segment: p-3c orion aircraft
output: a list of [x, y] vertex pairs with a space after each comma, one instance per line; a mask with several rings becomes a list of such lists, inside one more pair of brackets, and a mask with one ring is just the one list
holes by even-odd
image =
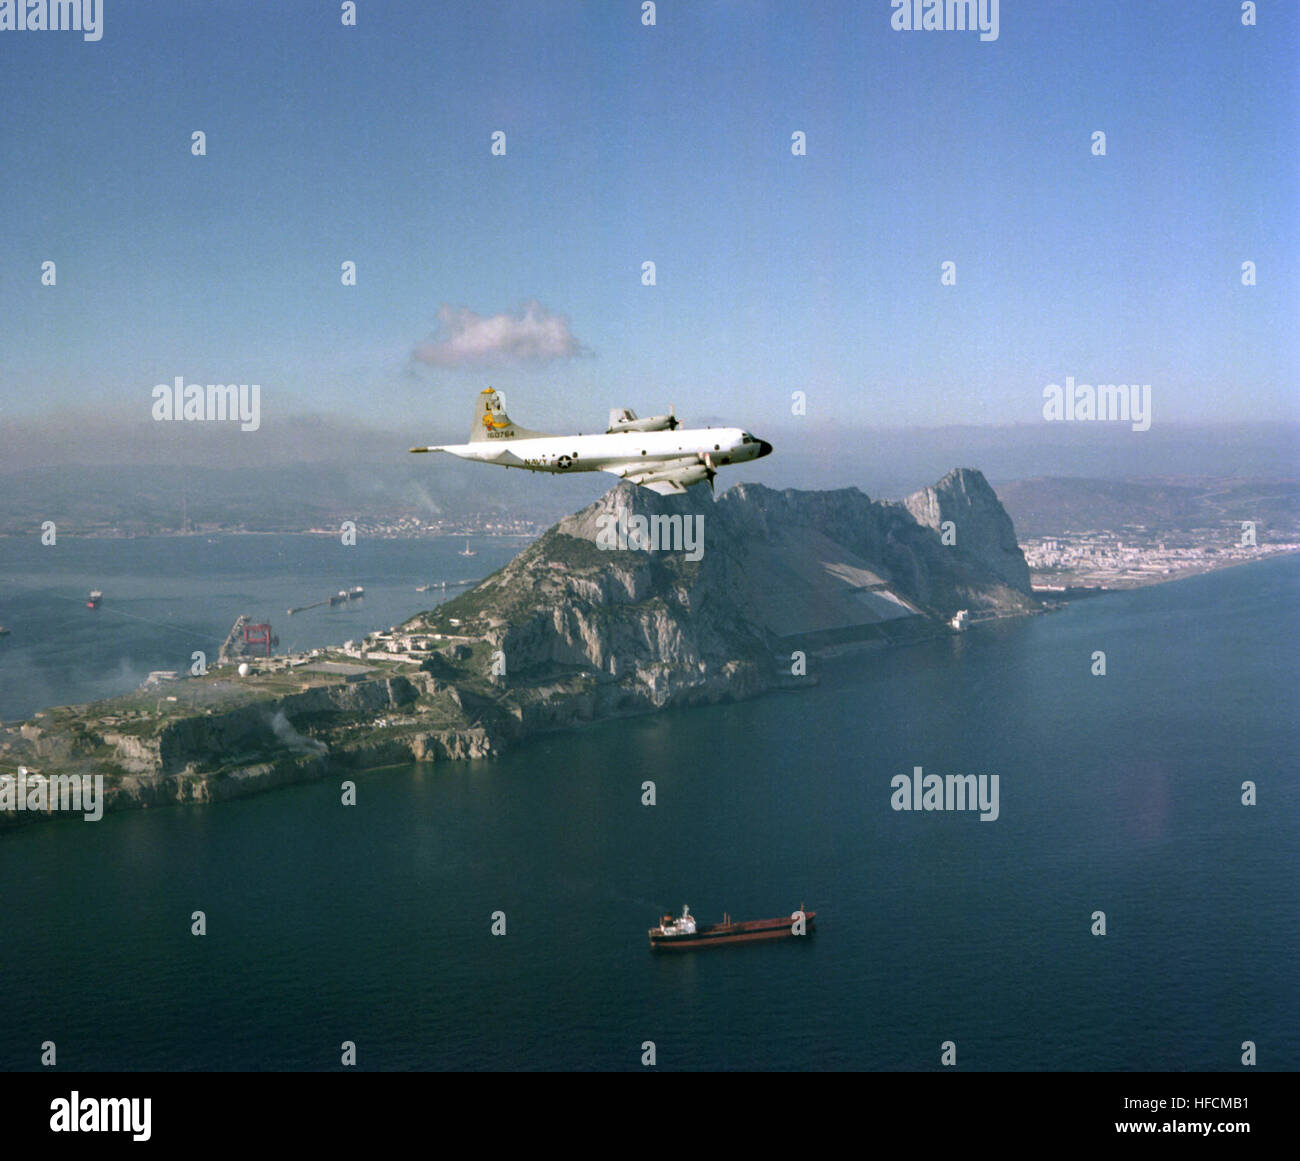
[[507, 467], [552, 473], [602, 470], [663, 495], [684, 493], [689, 486], [706, 480], [711, 487], [719, 467], [756, 459], [772, 453], [772, 445], [738, 428], [685, 429], [672, 414], [639, 420], [627, 409], [611, 410], [609, 428], [605, 434], [564, 436], [535, 432], [516, 426], [507, 415], [502, 397], [489, 387], [479, 394], [468, 444], [413, 447], [411, 453], [444, 452], [466, 459]]

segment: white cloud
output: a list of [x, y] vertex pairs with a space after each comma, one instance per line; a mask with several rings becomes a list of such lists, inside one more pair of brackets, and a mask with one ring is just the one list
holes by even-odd
[[444, 303], [439, 310], [439, 336], [414, 348], [413, 356], [417, 361], [441, 367], [477, 366], [503, 363], [546, 362], [554, 359], [575, 357], [584, 350], [571, 331], [567, 318], [550, 312], [535, 300], [524, 304], [520, 315], [502, 314], [482, 316], [465, 307], [454, 307]]

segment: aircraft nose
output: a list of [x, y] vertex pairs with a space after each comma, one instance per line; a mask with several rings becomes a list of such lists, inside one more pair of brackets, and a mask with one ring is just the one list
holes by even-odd
[[761, 458], [772, 453], [773, 449], [772, 444], [763, 440], [759, 440], [759, 449], [757, 458]]

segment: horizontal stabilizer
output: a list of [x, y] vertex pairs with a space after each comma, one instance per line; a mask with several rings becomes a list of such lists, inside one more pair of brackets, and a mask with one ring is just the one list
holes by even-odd
[[507, 444], [488, 450], [482, 450], [475, 444], [468, 445], [454, 445], [413, 447], [409, 449], [411, 453], [433, 453], [440, 452], [455, 455], [461, 458], [470, 458], [476, 461], [511, 466], [523, 466], [526, 462], [514, 453]]

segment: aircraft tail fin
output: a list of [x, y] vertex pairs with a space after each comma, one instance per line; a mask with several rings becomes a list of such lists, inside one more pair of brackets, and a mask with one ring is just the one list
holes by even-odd
[[542, 437], [545, 433], [535, 432], [515, 425], [508, 416], [504, 399], [495, 389], [488, 387], [477, 396], [469, 442], [477, 442], [489, 440]]

